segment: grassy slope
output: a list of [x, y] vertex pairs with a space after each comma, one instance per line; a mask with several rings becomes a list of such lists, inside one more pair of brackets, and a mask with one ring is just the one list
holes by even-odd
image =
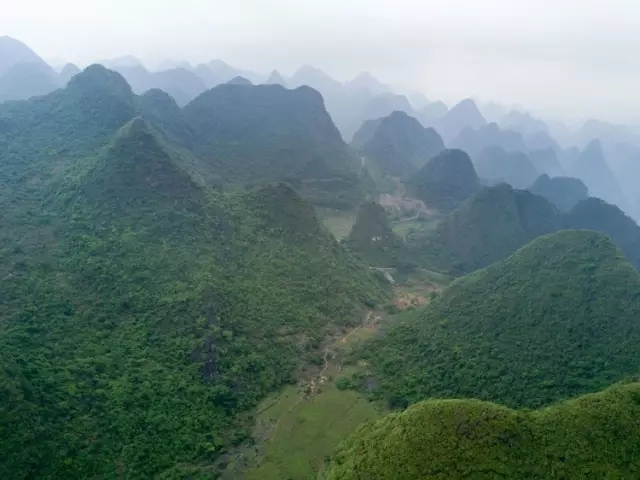
[[433, 400], [420, 403], [401, 413], [392, 414], [377, 422], [367, 424], [343, 444], [333, 463], [327, 478], [331, 480], [422, 479], [427, 480], [516, 478], [563, 479], [589, 479], [600, 478], [635, 479], [640, 472], [640, 383], [630, 383], [612, 387], [600, 393], [588, 395], [536, 411], [519, 411], [476, 400]]
[[[271, 430], [267, 439], [262, 447], [262, 455], [257, 466], [250, 469], [242, 477], [248, 479], [278, 480], [284, 478], [313, 478], [324, 469], [325, 460], [334, 453], [338, 445], [365, 422], [379, 418], [381, 411], [377, 406], [353, 391], [339, 390], [331, 380], [323, 390], [311, 400], [299, 403], [300, 395], [296, 387], [288, 387], [279, 394], [273, 406], [261, 413], [257, 421], [259, 425], [268, 426]], [[273, 429], [277, 423], [277, 431]]]
[[511, 406], [534, 407], [601, 388], [628, 375], [638, 373], [640, 348], [640, 276], [608, 238], [594, 232], [580, 231], [563, 231], [535, 240], [504, 261], [453, 282], [434, 303], [422, 311], [411, 313], [402, 321], [388, 329], [387, 334], [361, 350], [362, 355], [371, 363], [378, 386], [377, 394], [401, 403], [418, 401], [428, 397], [469, 397], [495, 401]]

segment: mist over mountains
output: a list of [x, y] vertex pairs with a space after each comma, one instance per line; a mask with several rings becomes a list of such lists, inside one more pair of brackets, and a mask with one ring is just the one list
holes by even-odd
[[195, 65], [174, 56], [151, 69], [133, 55], [99, 60], [83, 69], [73, 64], [51, 66], [20, 40], [0, 36], [0, 450], [0, 478], [116, 478], [180, 480], [315, 478], [459, 479], [498, 472], [506, 478], [636, 478], [640, 468], [636, 438], [640, 339], [640, 130], [593, 119], [572, 127], [517, 108], [467, 98], [453, 104], [386, 84], [367, 71], [342, 82], [309, 64], [288, 75], [273, 69], [258, 73], [214, 59]]

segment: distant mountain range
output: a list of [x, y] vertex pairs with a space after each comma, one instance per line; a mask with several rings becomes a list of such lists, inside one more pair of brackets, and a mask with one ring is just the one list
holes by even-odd
[[[367, 122], [386, 117], [395, 112], [402, 112], [416, 119], [425, 127], [433, 128], [444, 141], [445, 146], [463, 150], [477, 163], [482, 152], [481, 164], [498, 165], [489, 177], [494, 180], [504, 180], [519, 188], [527, 188], [526, 182], [540, 174], [555, 176], [568, 175], [582, 180], [593, 194], [617, 205], [634, 218], [640, 219], [640, 196], [633, 180], [640, 169], [640, 138], [637, 131], [629, 127], [591, 119], [574, 132], [557, 122], [546, 122], [521, 109], [509, 109], [498, 104], [483, 104], [481, 109], [472, 99], [466, 99], [449, 109], [443, 102], [429, 100], [420, 94], [401, 95], [366, 71], [347, 82], [340, 82], [313, 66], [303, 66], [289, 78], [274, 70], [267, 75], [237, 68], [217, 59], [195, 65], [181, 60], [168, 60], [160, 64], [157, 71], [148, 70], [137, 57], [126, 55], [99, 62], [122, 74], [137, 95], [156, 89], [166, 92], [182, 107], [211, 88], [225, 83], [272, 84], [292, 88], [307, 85], [320, 92], [325, 108], [344, 139], [355, 147], [362, 141], [353, 135], [372, 126]], [[66, 85], [81, 69], [70, 63], [57, 72], [24, 43], [6, 36], [0, 38], [0, 102], [25, 99], [49, 93]], [[521, 168], [497, 154], [503, 150], [524, 163], [531, 163], [535, 169], [521, 181], [506, 172], [510, 168], [514, 171]], [[480, 177], [487, 176], [481, 165], [479, 172]], [[528, 162], [524, 162], [523, 154], [528, 156]], [[496, 154], [487, 156], [487, 150]]]
[[[72, 63], [53, 69], [22, 43], [3, 36], [0, 40], [0, 326], [0, 479], [154, 478], [159, 479], [270, 478], [397, 479], [486, 478], [636, 478], [640, 467], [637, 415], [640, 342], [640, 227], [631, 216], [640, 214], [638, 183], [640, 150], [630, 129], [595, 121], [572, 133], [523, 111], [466, 99], [451, 108], [409, 91], [397, 91], [365, 72], [344, 83], [309, 65], [289, 77], [275, 70], [267, 75], [239, 69], [217, 59], [196, 65], [174, 58], [152, 71], [131, 55], [80, 68]], [[362, 421], [387, 414], [386, 420], [360, 428], [351, 441], [343, 441]], [[607, 388], [603, 393], [568, 399]]]

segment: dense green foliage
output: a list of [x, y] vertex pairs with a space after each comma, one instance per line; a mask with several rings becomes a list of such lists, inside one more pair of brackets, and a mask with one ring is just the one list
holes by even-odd
[[484, 149], [474, 158], [475, 167], [479, 177], [493, 184], [500, 182], [505, 182], [518, 189], [525, 189], [530, 187], [534, 182], [539, 174], [527, 156], [527, 155], [521, 152], [509, 152], [498, 146], [492, 146]]
[[71, 79], [68, 88], [34, 100], [0, 105], [0, 283], [0, 352], [0, 450], [0, 477], [4, 479], [33, 478], [188, 478], [188, 473], [200, 470], [207, 479], [217, 474], [209, 467], [223, 450], [248, 435], [242, 415], [271, 391], [294, 380], [301, 360], [314, 355], [327, 334], [353, 321], [353, 313], [363, 304], [374, 304], [385, 292], [366, 268], [344, 251], [318, 221], [311, 206], [286, 184], [269, 185], [244, 193], [222, 193], [209, 189], [197, 157], [172, 138], [183, 137], [178, 118], [170, 117], [175, 105], [157, 92], [144, 100], [134, 96], [121, 76], [96, 65]]
[[[111, 134], [138, 113], [146, 117], [180, 152], [191, 173], [210, 185], [231, 187], [254, 185], [270, 181], [285, 181], [291, 184], [304, 196], [319, 205], [341, 208], [352, 208], [361, 202], [372, 185], [359, 161], [344, 142], [325, 109], [320, 94], [307, 87], [289, 90], [277, 85], [264, 86], [222, 85], [206, 92], [182, 109], [165, 93], [155, 89], [139, 97], [134, 95], [129, 85], [119, 74], [95, 65], [71, 79], [67, 88], [24, 104], [5, 105], [0, 111], [0, 142], [5, 138], [12, 140], [8, 148], [34, 149], [36, 154], [55, 155], [60, 142], [76, 141], [80, 151], [91, 143], [95, 146], [106, 143], [105, 133]], [[17, 143], [18, 137], [25, 135], [25, 142]], [[23, 145], [34, 140], [37, 145]]]
[[430, 159], [416, 174], [412, 175], [406, 183], [408, 191], [414, 196], [424, 201], [427, 206], [446, 212], [451, 211], [479, 189], [479, 180], [471, 160], [467, 154], [460, 150], [444, 150], [444, 151]]
[[361, 163], [345, 144], [324, 107], [323, 100], [319, 93], [306, 86], [290, 91], [278, 85], [260, 85], [256, 86], [225, 84], [205, 92], [184, 108], [184, 116], [195, 132], [193, 150], [206, 161], [206, 167], [227, 182], [245, 184], [270, 180], [283, 180], [292, 184], [303, 194], [318, 204], [341, 207], [354, 206], [364, 195], [359, 175]]
[[606, 233], [626, 255], [630, 262], [640, 269], [640, 227], [618, 207], [611, 205], [600, 199], [594, 198], [589, 198], [578, 203], [564, 218], [565, 228], [597, 230]]
[[561, 205], [569, 205], [575, 198], [571, 195], [581, 193], [583, 185], [579, 180], [561, 177], [546, 180], [543, 175], [535, 186], [536, 194], [526, 191], [515, 190], [505, 184], [484, 188], [467, 200], [437, 223], [433, 229], [412, 232], [407, 236], [406, 247], [409, 256], [416, 262], [428, 268], [455, 274], [464, 274], [487, 266], [506, 257], [536, 237], [562, 229], [585, 229], [597, 231], [609, 235], [634, 266], [640, 268], [640, 227], [617, 207], [595, 198], [588, 198], [576, 204], [570, 213], [561, 213], [549, 202], [553, 197]]
[[360, 206], [355, 222], [349, 235], [344, 242], [349, 249], [361, 257], [369, 264], [382, 267], [396, 266], [404, 258], [404, 244], [401, 238], [396, 235], [390, 227], [385, 209], [377, 203], [368, 202]]
[[459, 274], [468, 272], [487, 266], [496, 261], [503, 259], [537, 236], [555, 231], [559, 228], [560, 222], [554, 207], [545, 199], [525, 191], [514, 190], [508, 184], [501, 184], [497, 186], [484, 188], [464, 202], [446, 217], [431, 231], [412, 234], [408, 239], [408, 246], [416, 260], [432, 269]]
[[569, 212], [577, 203], [587, 199], [589, 195], [588, 189], [581, 180], [569, 177], [557, 177], [551, 178], [546, 174], [542, 174], [529, 189], [533, 193], [545, 197], [552, 203], [562, 212]]
[[394, 403], [415, 402], [428, 397], [476, 398], [499, 402], [509, 406], [537, 407], [565, 398], [600, 389], [627, 376], [637, 374], [640, 366], [640, 275], [626, 260], [608, 237], [595, 232], [566, 230], [536, 239], [507, 259], [454, 282], [431, 304], [422, 311], [409, 314], [400, 322], [391, 325], [385, 335], [363, 348], [362, 354], [370, 364], [375, 377], [376, 395], [394, 399]]
[[[423, 166], [427, 161], [445, 148], [443, 140], [433, 128], [424, 128], [418, 120], [400, 111], [395, 111], [388, 116], [381, 119], [377, 124], [370, 122], [363, 126], [364, 131], [356, 134], [354, 139], [358, 144], [363, 138], [367, 139], [359, 152], [367, 158], [367, 162], [373, 162], [384, 173], [391, 176], [402, 176], [413, 173]], [[375, 126], [375, 131], [369, 132]]]
[[480, 479], [543, 479], [547, 480], [634, 479], [640, 477], [640, 383], [618, 384], [602, 392], [587, 395], [543, 409], [532, 411], [513, 410], [491, 403], [474, 400], [433, 400], [420, 403], [401, 413], [394, 413], [374, 423], [367, 424], [342, 445], [334, 460], [327, 478], [331, 480], [435, 480]]

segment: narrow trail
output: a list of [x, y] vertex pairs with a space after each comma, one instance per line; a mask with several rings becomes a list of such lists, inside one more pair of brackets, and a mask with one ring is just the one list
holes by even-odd
[[392, 223], [395, 225], [412, 221], [416, 220], [420, 217], [420, 213], [418, 213], [411, 217], [403, 218], [398, 220]]
[[281, 421], [285, 416], [289, 414], [305, 400], [311, 400], [317, 393], [318, 387], [327, 381], [326, 373], [330, 365], [330, 361], [335, 359], [336, 355], [331, 351], [340, 343], [346, 343], [351, 335], [369, 326], [370, 321], [373, 314], [373, 311], [368, 311], [362, 323], [357, 327], [350, 330], [346, 335], [326, 346], [323, 355], [323, 367], [319, 373], [311, 378], [308, 383], [299, 390], [300, 396], [297, 401], [281, 414], [270, 431], [267, 431], [263, 441], [274, 439], [277, 433], [278, 428]]
[[367, 326], [370, 320], [373, 313], [372, 311], [369, 311], [366, 316], [364, 321], [363, 324], [356, 328], [351, 330], [348, 334], [341, 338], [340, 341], [342, 343], [346, 343], [349, 337], [354, 333], [358, 331]]

